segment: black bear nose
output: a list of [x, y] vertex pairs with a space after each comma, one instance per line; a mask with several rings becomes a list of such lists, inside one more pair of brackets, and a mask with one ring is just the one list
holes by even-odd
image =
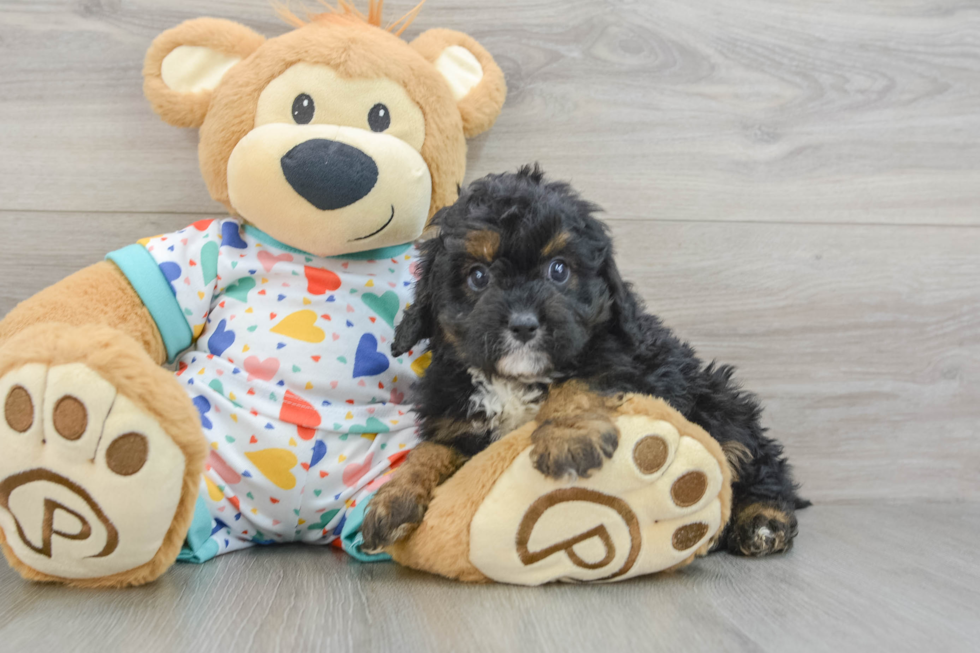
[[509, 328], [511, 333], [515, 339], [522, 343], [526, 343], [535, 337], [540, 325], [536, 316], [530, 313], [521, 313], [512, 316], [509, 323]]
[[287, 181], [298, 194], [320, 210], [335, 210], [352, 204], [369, 194], [376, 183], [378, 176], [378, 167], [371, 157], [355, 147], [336, 141], [325, 139], [311, 139], [295, 146], [281, 158], [281, 166]]

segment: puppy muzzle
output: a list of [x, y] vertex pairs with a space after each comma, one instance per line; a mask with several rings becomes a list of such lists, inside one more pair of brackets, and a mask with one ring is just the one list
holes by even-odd
[[537, 380], [546, 376], [552, 369], [551, 357], [540, 348], [543, 342], [543, 331], [539, 326], [535, 326], [532, 333], [528, 333], [529, 327], [523, 326], [515, 333], [513, 323], [504, 332], [502, 340], [502, 354], [498, 359], [495, 366], [498, 373], [503, 376], [523, 380]]

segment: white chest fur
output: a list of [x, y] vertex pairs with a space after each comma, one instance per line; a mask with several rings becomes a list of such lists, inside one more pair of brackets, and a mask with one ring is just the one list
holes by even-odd
[[470, 397], [470, 417], [485, 416], [483, 426], [492, 430], [495, 439], [534, 419], [537, 414], [546, 395], [546, 386], [541, 383], [526, 383], [516, 380], [495, 376], [487, 377], [481, 370], [469, 369], [476, 390]]

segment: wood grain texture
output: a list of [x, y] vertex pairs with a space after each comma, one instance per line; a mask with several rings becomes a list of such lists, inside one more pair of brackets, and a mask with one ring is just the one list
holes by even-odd
[[[717, 554], [679, 573], [610, 586], [525, 588], [465, 586], [386, 565], [361, 565], [332, 550], [296, 547], [249, 550], [198, 566], [178, 566], [149, 588], [94, 592], [27, 584], [0, 563], [0, 651], [299, 651], [691, 650], [696, 651], [975, 651], [980, 640], [980, 571], [975, 552], [980, 530], [980, 145], [980, 15], [974, 0], [538, 0], [430, 0], [407, 37], [436, 25], [470, 32], [494, 54], [509, 79], [509, 100], [494, 131], [471, 142], [468, 179], [536, 160], [606, 208], [624, 273], [658, 314], [705, 357], [739, 365], [739, 378], [766, 403], [765, 424], [785, 443], [807, 496], [820, 504], [800, 514], [799, 544], [789, 555], [758, 561]], [[195, 133], [166, 126], [154, 116], [141, 93], [140, 67], [152, 37], [187, 18], [210, 15], [238, 20], [270, 36], [285, 31], [265, 0], [0, 0], [0, 316], [31, 294], [140, 237], [174, 230], [223, 210], [208, 197], [198, 169]], [[387, 15], [400, 16], [415, 0], [388, 0]]]
[[[762, 0], [690, 2], [683, 0], [430, 1], [407, 36], [437, 25], [471, 32], [494, 53], [507, 75], [511, 95], [495, 131], [472, 143], [469, 178], [539, 159], [553, 174], [572, 179], [590, 196], [626, 219], [980, 224], [980, 13], [972, 0]], [[163, 125], [141, 96], [140, 67], [147, 45], [157, 33], [185, 19], [205, 14], [236, 19], [272, 36], [285, 30], [265, 0], [134, 0], [4, 0], [0, 14], [0, 209], [216, 212], [196, 169], [195, 133]], [[414, 5], [414, 0], [386, 3], [392, 19]]]
[[25, 583], [7, 568], [0, 569], [0, 643], [8, 651], [237, 651], [424, 651], [428, 652], [652, 650], [675, 651], [834, 651], [975, 651], [980, 631], [975, 609], [980, 599], [980, 572], [975, 559], [975, 543], [980, 535], [980, 505], [911, 503], [817, 506], [802, 513], [799, 543], [789, 554], [758, 561], [717, 553], [677, 573], [600, 586], [555, 585], [538, 588], [464, 585], [385, 564], [360, 564], [333, 550], [300, 546], [258, 549], [227, 555], [201, 566], [179, 565], [151, 586], [127, 591], [86, 591]]
[[763, 422], [785, 445], [808, 497], [820, 501], [865, 498], [927, 497], [933, 499], [980, 499], [980, 230], [974, 228], [835, 225], [695, 223], [642, 223], [612, 220], [624, 276], [634, 281], [650, 308], [697, 348], [703, 358], [736, 364], [744, 386], [760, 396], [766, 408]]
[[142, 238], [178, 230], [200, 219], [215, 216], [200, 214], [99, 213], [69, 212], [57, 213], [0, 211], [0, 285], [0, 315], [5, 315], [18, 303], [78, 270], [102, 260], [107, 253], [133, 243]]
[[[610, 218], [622, 271], [658, 315], [705, 358], [735, 364], [745, 387], [759, 394], [767, 408], [763, 422], [784, 443], [808, 498], [821, 502], [879, 498], [980, 499], [980, 401], [980, 230], [968, 227], [639, 222]], [[196, 215], [37, 213], [0, 213], [0, 228], [6, 236], [0, 258], [0, 315], [49, 284], [141, 237], [178, 229], [201, 217]]]

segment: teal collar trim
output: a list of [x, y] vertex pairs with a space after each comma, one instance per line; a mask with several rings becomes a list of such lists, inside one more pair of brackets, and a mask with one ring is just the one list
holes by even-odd
[[[405, 252], [411, 247], [413, 243], [405, 243], [371, 250], [326, 257], [327, 258], [355, 260], [374, 260], [392, 258]], [[243, 228], [247, 234], [276, 248], [292, 253], [304, 256], [317, 256], [286, 244], [272, 237], [250, 223], [244, 223]]]
[[245, 222], [242, 227], [247, 234], [267, 244], [279, 249], [292, 253], [305, 256], [314, 256], [314, 255], [281, 242], [267, 234], [253, 225]]
[[326, 258], [331, 258], [355, 260], [377, 260], [391, 258], [395, 257], [404, 253], [412, 246], [411, 242], [407, 243], [394, 245], [377, 249], [334, 256]]

